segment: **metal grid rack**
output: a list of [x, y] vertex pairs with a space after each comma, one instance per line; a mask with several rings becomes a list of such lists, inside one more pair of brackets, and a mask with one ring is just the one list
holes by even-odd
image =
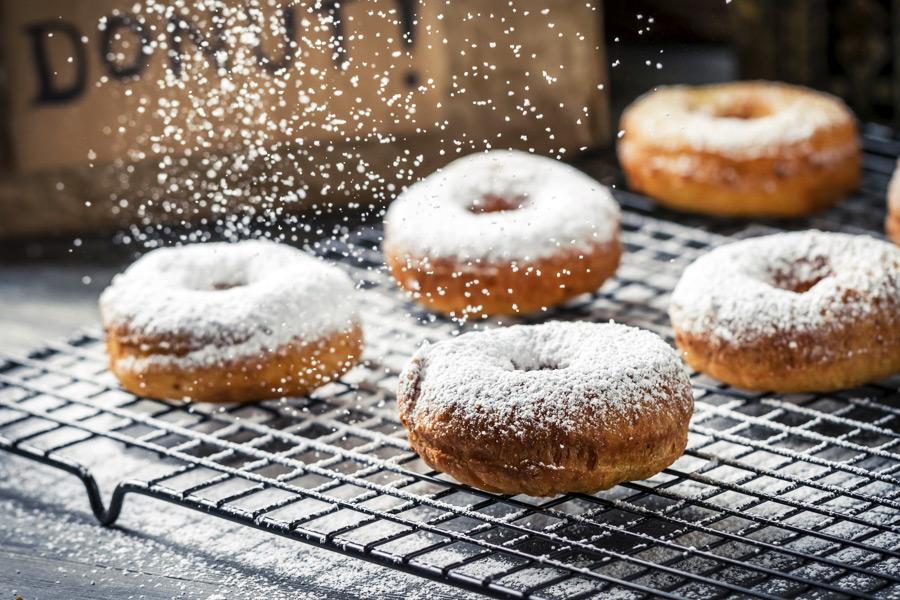
[[[900, 598], [900, 378], [839, 393], [782, 395], [747, 393], [694, 374], [696, 406], [687, 453], [670, 468], [648, 480], [628, 483], [592, 496], [577, 494], [546, 498], [500, 496], [469, 488], [431, 470], [410, 450], [397, 416], [394, 392], [398, 373], [421, 339], [439, 340], [465, 329], [493, 326], [496, 322], [459, 325], [419, 310], [389, 284], [378, 250], [379, 231], [368, 227], [317, 249], [347, 268], [360, 283], [368, 348], [361, 366], [309, 396], [241, 406], [182, 405], [139, 398], [122, 391], [106, 368], [101, 334], [91, 331], [68, 343], [52, 344], [25, 357], [0, 359], [0, 448], [72, 472], [84, 482], [93, 511], [103, 524], [115, 522], [129, 493], [145, 495], [459, 587], [502, 598]], [[550, 319], [614, 320], [654, 330], [672, 341], [666, 310], [669, 294], [684, 266], [724, 237], [637, 214], [625, 213], [623, 237], [627, 251], [617, 275], [598, 292], [523, 322]], [[97, 482], [105, 470], [127, 463], [128, 479], [112, 477], [115, 487], [106, 501]]]

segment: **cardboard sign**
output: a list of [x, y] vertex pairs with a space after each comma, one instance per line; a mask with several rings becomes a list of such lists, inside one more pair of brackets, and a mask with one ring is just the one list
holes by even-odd
[[2, 41], [0, 91], [0, 170], [0, 239], [214, 217], [250, 206], [296, 211], [319, 201], [385, 203], [405, 186], [459, 156], [491, 148], [515, 148], [566, 158], [609, 140], [600, 0], [520, 0], [496, 3], [479, 0], [73, 0], [0, 0]]
[[440, 21], [428, 13], [430, 4], [403, 0], [328, 2], [271, 0], [175, 3], [159, 1], [85, 0], [73, 2], [40, 1], [30, 2], [9, 1], [4, 8], [3, 36], [10, 78], [14, 164], [21, 171], [110, 162], [127, 154], [138, 160], [152, 153], [225, 152], [249, 144], [269, 145], [297, 138], [330, 140], [376, 131], [409, 132], [440, 120], [446, 56], [431, 39], [441, 34], [437, 27], [417, 28], [421, 19], [437, 25]]

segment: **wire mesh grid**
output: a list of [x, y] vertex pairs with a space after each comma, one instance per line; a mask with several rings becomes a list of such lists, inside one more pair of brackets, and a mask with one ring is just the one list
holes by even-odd
[[[693, 375], [696, 404], [688, 450], [673, 466], [649, 480], [628, 483], [595, 495], [571, 494], [552, 498], [508, 497], [474, 490], [430, 469], [410, 450], [397, 416], [394, 392], [399, 371], [422, 339], [436, 340], [497, 322], [456, 324], [418, 309], [392, 287], [382, 267], [379, 230], [365, 227], [316, 249], [347, 269], [360, 284], [368, 348], [361, 366], [309, 396], [242, 406], [183, 405], [138, 398], [121, 390], [107, 369], [101, 333], [90, 331], [67, 343], [52, 344], [25, 357], [0, 359], [0, 448], [69, 471], [84, 481], [92, 509], [103, 524], [115, 522], [128, 494], [143, 494], [428, 578], [501, 598], [900, 598], [900, 378], [833, 394], [761, 395], [731, 388], [698, 374]], [[617, 275], [598, 292], [534, 317], [506, 321], [613, 320], [654, 330], [672, 341], [666, 310], [669, 294], [684, 266], [726, 237], [628, 212], [623, 223], [626, 254]], [[127, 479], [112, 477], [113, 489], [107, 498], [99, 493], [99, 476], [123, 463], [129, 464]]]

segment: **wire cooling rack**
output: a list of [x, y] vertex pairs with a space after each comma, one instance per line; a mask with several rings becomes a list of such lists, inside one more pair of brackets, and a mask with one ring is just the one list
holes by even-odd
[[[129, 493], [145, 495], [420, 576], [500, 598], [899, 598], [900, 588], [900, 378], [832, 394], [757, 394], [731, 388], [698, 374], [693, 376], [696, 405], [687, 452], [672, 467], [645, 481], [627, 483], [595, 495], [574, 494], [548, 498], [494, 495], [464, 486], [432, 470], [411, 452], [396, 413], [395, 388], [399, 371], [422, 339], [434, 341], [497, 322], [456, 324], [418, 309], [393, 288], [384, 272], [377, 229], [366, 228], [316, 249], [347, 269], [359, 283], [368, 346], [361, 366], [309, 396], [245, 405], [182, 405], [139, 398], [121, 390], [107, 369], [101, 333], [90, 331], [67, 343], [52, 344], [25, 357], [0, 359], [0, 448], [73, 473], [84, 483], [93, 512], [105, 525], [115, 522]], [[651, 329], [672, 340], [666, 310], [670, 292], [685, 265], [727, 237], [626, 211], [623, 234], [626, 250], [620, 271], [597, 294], [581, 296], [563, 307], [519, 321], [568, 320], [617, 321]], [[876, 182], [868, 154], [866, 185], [881, 185], [878, 211], [870, 198], [863, 209], [841, 207], [837, 222], [849, 223], [849, 212], [881, 224], [886, 173]], [[111, 495], [101, 495], [99, 480], [113, 482]]]

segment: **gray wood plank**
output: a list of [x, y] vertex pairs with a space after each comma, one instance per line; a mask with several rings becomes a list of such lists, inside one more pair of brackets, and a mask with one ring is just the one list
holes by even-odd
[[0, 454], [0, 592], [20, 594], [23, 600], [93, 598], [104, 600], [183, 598], [203, 600], [254, 598], [305, 600], [320, 599], [400, 599], [473, 600], [479, 596], [334, 553], [144, 497], [128, 498], [118, 527], [102, 528], [91, 515], [83, 488], [76, 478], [15, 456]]

